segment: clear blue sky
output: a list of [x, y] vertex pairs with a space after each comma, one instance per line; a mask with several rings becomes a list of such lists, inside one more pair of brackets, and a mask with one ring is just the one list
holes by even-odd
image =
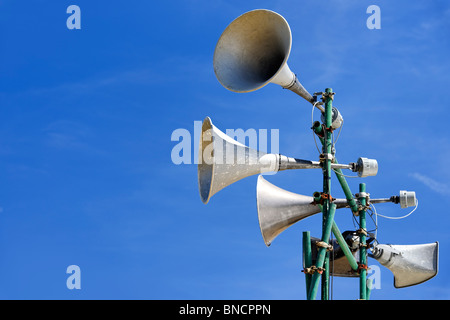
[[[280, 129], [280, 154], [316, 161], [318, 155], [311, 132], [311, 106], [303, 99], [272, 84], [252, 93], [239, 94], [223, 89], [213, 73], [212, 59], [215, 45], [223, 29], [240, 14], [256, 8], [272, 9], [285, 17], [291, 26], [293, 42], [289, 65], [310, 92], [334, 88], [336, 105], [346, 120], [336, 148], [339, 161], [346, 164], [363, 156], [379, 160], [378, 176], [348, 181], [356, 194], [359, 182], [365, 182], [372, 197], [388, 197], [402, 190], [415, 190], [421, 205], [410, 217], [400, 220], [379, 219], [378, 240], [382, 243], [405, 244], [440, 242], [439, 275], [424, 284], [404, 289], [394, 289], [392, 272], [382, 267], [381, 290], [373, 290], [372, 299], [450, 299], [448, 267], [450, 184], [450, 142], [446, 117], [448, 113], [450, 6], [447, 1], [363, 1], [359, 0], [295, 1], [29, 1], [0, 0], [0, 299], [305, 299], [304, 275], [301, 271], [301, 234], [308, 229], [313, 236], [320, 236], [320, 214], [300, 222], [283, 232], [268, 249], [264, 244], [259, 228], [256, 207], [256, 176], [245, 178], [215, 195], [207, 206], [202, 203], [198, 193], [196, 164], [173, 165], [170, 152], [177, 142], [171, 141], [171, 133], [180, 127], [193, 132], [194, 122], [210, 116], [217, 128]], [[293, 192], [310, 195], [322, 187], [320, 171], [299, 171], [282, 172], [267, 178], [271, 183]], [[334, 278], [335, 299], [358, 299], [358, 280]], [[81, 270], [81, 290], [70, 290], [66, 286], [66, 267], [77, 264]], [[66, 8], [73, 3], [81, 8], [81, 30], [68, 30]], [[368, 30], [366, 7], [374, 4], [381, 8], [381, 30]], [[350, 210], [342, 210], [335, 216], [341, 231], [354, 229]], [[410, 211], [393, 204], [379, 204], [376, 209], [383, 215], [400, 216]], [[343, 196], [334, 178], [334, 196]]]

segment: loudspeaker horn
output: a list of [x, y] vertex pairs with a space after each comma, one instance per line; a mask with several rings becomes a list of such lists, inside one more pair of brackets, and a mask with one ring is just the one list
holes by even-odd
[[[270, 246], [273, 240], [283, 231], [295, 223], [308, 217], [321, 212], [320, 208], [314, 201], [313, 197], [294, 193], [278, 187], [269, 182], [260, 175], [257, 182], [257, 204], [258, 218], [261, 231], [266, 246]], [[347, 206], [347, 202], [344, 198], [333, 201], [336, 203], [337, 208], [342, 208]]]
[[[231, 184], [237, 181], [249, 176], [267, 172], [275, 172], [290, 169], [302, 169], [321, 168], [321, 163], [318, 161], [313, 161], [297, 159], [277, 154], [267, 153], [250, 148], [233, 139], [214, 126], [210, 118], [206, 117], [203, 122], [199, 146], [198, 165], [198, 176], [199, 190], [202, 201], [206, 204], [214, 194]], [[355, 168], [354, 164], [343, 165], [333, 164], [342, 168]]]
[[250, 92], [261, 88], [270, 83], [277, 84], [296, 93], [309, 102], [314, 104], [315, 100], [311, 95], [302, 85], [287, 64], [292, 44], [292, 37], [289, 25], [285, 19], [278, 13], [264, 9], [257, 9], [245, 13], [234, 20], [229, 24], [220, 37], [216, 46], [213, 59], [214, 69], [217, 79], [226, 89], [236, 92]]
[[381, 264], [389, 269], [394, 274], [394, 288], [402, 288], [419, 284], [429, 280], [435, 276], [438, 272], [438, 242], [433, 243], [412, 245], [402, 245], [378, 244], [373, 246], [371, 257], [376, 259]]

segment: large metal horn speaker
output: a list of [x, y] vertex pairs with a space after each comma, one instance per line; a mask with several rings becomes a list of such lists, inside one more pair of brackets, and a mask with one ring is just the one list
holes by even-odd
[[416, 285], [424, 282], [434, 277], [438, 271], [438, 242], [434, 243], [414, 245], [400, 245], [378, 244], [372, 250], [373, 253], [371, 257], [375, 258], [378, 262], [389, 269], [394, 275], [394, 288], [401, 288]]
[[286, 20], [279, 14], [269, 10], [259, 9], [244, 13], [229, 24], [220, 37], [216, 46], [213, 60], [215, 73], [220, 83], [226, 88], [235, 92], [250, 92], [261, 88], [269, 83], [275, 83], [296, 93], [313, 104], [314, 99], [297, 79], [296, 75], [291, 71], [287, 64], [292, 42], [291, 30]]
[[202, 201], [206, 204], [213, 195], [227, 186], [243, 178], [263, 172], [272, 171], [277, 171], [277, 159], [276, 155], [257, 151], [242, 144], [228, 136], [218, 129], [212, 124], [211, 119], [208, 117], [203, 121], [199, 152], [198, 176], [199, 190]]
[[233, 139], [214, 126], [210, 118], [206, 117], [202, 125], [202, 129], [199, 146], [198, 165], [198, 176], [199, 190], [202, 201], [206, 204], [214, 194], [231, 184], [237, 181], [249, 176], [267, 172], [276, 172], [281, 170], [294, 169], [300, 169], [321, 168], [320, 162], [292, 158], [277, 154], [267, 153], [250, 148]]
[[[262, 235], [266, 246], [270, 246], [272, 242], [279, 234], [292, 225], [297, 222], [308, 217], [321, 212], [320, 208], [314, 201], [313, 197], [297, 194], [280, 188], [272, 184], [259, 175], [257, 183], [257, 207], [259, 223]], [[346, 199], [335, 201], [338, 209], [347, 206]]]

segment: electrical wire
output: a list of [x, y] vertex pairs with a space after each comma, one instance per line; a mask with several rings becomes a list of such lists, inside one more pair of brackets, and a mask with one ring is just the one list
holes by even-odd
[[[375, 240], [377, 236], [378, 225], [377, 216], [371, 208], [367, 208], [369, 209], [366, 209], [366, 213], [371, 217], [372, 221], [374, 224], [375, 225], [374, 228], [367, 230], [368, 233], [375, 233], [374, 238], [375, 236]], [[361, 229], [361, 226], [356, 216], [354, 215], [352, 215], [353, 226], [355, 229]], [[374, 220], [373, 215], [375, 215], [375, 219]], [[371, 204], [372, 206], [374, 205], [372, 204]]]
[[373, 206], [375, 215], [385, 218], [390, 219], [396, 220], [398, 219], [402, 219], [407, 217], [413, 213], [418, 207], [418, 200], [416, 200], [416, 205], [414, 209], [409, 213], [406, 215], [398, 217], [391, 217], [382, 215], [377, 213], [374, 205], [372, 203], [371, 205]]
[[332, 169], [335, 173], [348, 178], [359, 178], [359, 176], [350, 176], [346, 175], [341, 172], [336, 171], [333, 167]]
[[337, 142], [339, 138], [344, 124], [344, 120], [342, 118], [342, 123], [340, 127], [339, 126], [339, 130], [335, 141], [334, 138], [334, 131], [333, 134], [333, 140], [334, 142], [332, 144], [333, 148]]
[[[370, 207], [369, 211], [369, 215], [374, 223], [376, 228], [369, 231], [367, 232], [371, 232], [374, 233], [374, 237], [375, 239], [377, 238], [378, 224], [378, 217]], [[375, 214], [375, 219], [374, 219], [373, 215], [374, 216]], [[372, 206], [374, 205], [372, 204], [371, 204]]]

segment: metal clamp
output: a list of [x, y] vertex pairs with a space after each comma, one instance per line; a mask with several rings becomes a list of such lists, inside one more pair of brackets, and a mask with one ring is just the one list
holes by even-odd
[[361, 228], [357, 230], [356, 231], [357, 234], [362, 234], [366, 236], [368, 236], [367, 230], [362, 228]]
[[314, 203], [317, 204], [323, 205], [325, 201], [325, 200], [329, 200], [331, 202], [337, 199], [333, 198], [330, 194], [322, 193], [324, 192], [320, 193], [320, 199], [317, 199], [319, 200], [314, 199]]
[[360, 192], [355, 195], [358, 198], [364, 198], [368, 199], [370, 198], [370, 194], [365, 192]]
[[320, 153], [319, 160], [320, 162], [324, 162], [326, 160], [334, 161], [335, 158], [333, 154], [331, 153], [322, 153], [321, 155]]
[[366, 270], [366, 272], [369, 268], [368, 265], [364, 264], [358, 263], [358, 269], [357, 271], [358, 273], [362, 270]]
[[333, 250], [333, 246], [332, 245], [327, 243], [323, 241], [319, 241], [321, 242], [317, 242], [316, 245], [318, 247], [326, 248], [328, 252]]
[[334, 97], [335, 93], [333, 92], [321, 92], [319, 94], [322, 96], [322, 100], [326, 100], [324, 99], [329, 98], [332, 100], [334, 100]]
[[321, 267], [322, 268], [319, 268], [313, 265], [314, 266], [308, 267], [310, 268], [305, 268], [305, 269], [301, 271], [304, 272], [304, 273], [312, 275], [317, 272], [317, 273], [322, 274], [325, 269]]

